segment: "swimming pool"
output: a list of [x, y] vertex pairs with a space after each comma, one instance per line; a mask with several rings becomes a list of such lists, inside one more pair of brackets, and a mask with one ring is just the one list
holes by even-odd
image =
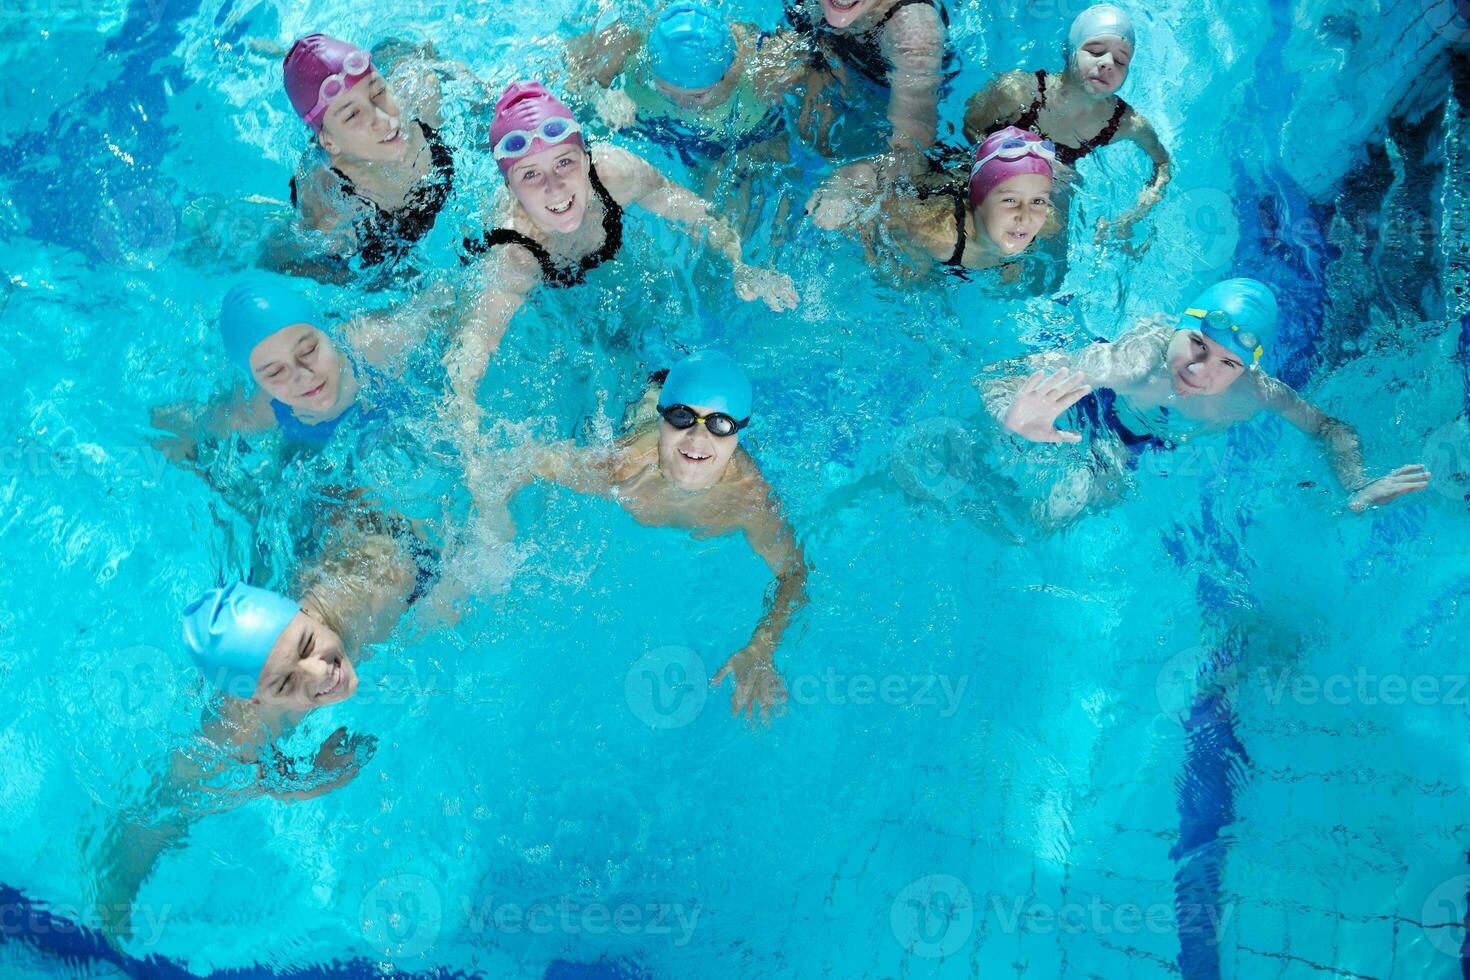
[[[242, 53], [252, 36], [283, 40], [325, 24], [343, 35], [430, 37], [499, 83], [546, 67], [550, 41], [612, 9], [611, 3], [472, 4], [449, 1], [398, 13], [330, 5], [63, 3], [6, 10], [3, 242], [4, 549], [0, 748], [0, 965], [7, 976], [376, 975], [715, 977], [1444, 977], [1460, 975], [1468, 874], [1463, 808], [1467, 557], [1464, 302], [1463, 111], [1386, 128], [1394, 101], [1445, 77], [1444, 49], [1464, 39], [1452, 5], [1415, 0], [1345, 11], [1323, 4], [1162, 4], [1141, 17], [1140, 58], [1126, 94], [1158, 124], [1178, 171], [1142, 258], [1076, 241], [1056, 295], [1028, 296], [981, 282], [901, 291], [867, 273], [850, 243], [798, 227], [767, 256], [798, 279], [803, 307], [778, 318], [730, 298], [719, 269], [654, 226], [633, 248], [634, 278], [599, 269], [589, 289], [537, 300], [521, 314], [481, 393], [506, 444], [612, 426], [648, 371], [680, 349], [718, 342], [753, 370], [760, 413], [750, 444], [786, 503], [813, 567], [810, 605], [778, 653], [794, 703], [769, 731], [734, 722], [702, 680], [749, 636], [769, 575], [742, 542], [641, 527], [610, 504], [537, 486], [516, 502], [517, 547], [471, 552], [458, 570], [476, 590], [453, 626], [419, 613], [365, 666], [359, 697], [314, 715], [291, 743], [303, 752], [340, 724], [379, 737], [371, 765], [343, 790], [290, 806], [261, 800], [199, 822], [144, 886], [126, 958], [98, 941], [96, 879], [115, 814], [139, 805], [169, 752], [196, 729], [202, 696], [178, 639], [177, 610], [204, 584], [253, 568], [278, 577], [292, 562], [289, 511], [324, 475], [293, 469], [261, 490], [246, 459], [217, 462], [241, 487], [228, 501], [148, 447], [150, 406], [208, 395], [230, 375], [214, 343], [214, 309], [276, 207], [241, 198], [279, 198], [302, 142], [278, 93], [275, 59]], [[1023, 484], [1033, 472], [991, 454], [973, 433], [978, 367], [1173, 306], [1228, 271], [1276, 284], [1294, 325], [1284, 376], [1361, 430], [1373, 469], [1429, 456], [1439, 481], [1430, 492], [1364, 519], [1346, 517], [1321, 458], [1297, 435], [1267, 422], [1142, 463], [1122, 504], [1043, 538], [971, 478], [978, 461]], [[961, 69], [942, 118], [993, 69], [1050, 64], [1068, 4], [953, 4]], [[1094, 181], [1077, 205], [1088, 216], [1117, 210], [1145, 174], [1143, 157], [1124, 150], [1088, 162], [1115, 182]], [[1405, 85], [1327, 84], [1370, 55]], [[222, 201], [217, 243], [195, 245], [185, 221]], [[312, 294], [331, 309], [358, 310], [388, 301], [322, 286]], [[426, 252], [447, 269], [456, 223], [441, 219]], [[443, 486], [433, 465], [368, 478]], [[1376, 121], [1341, 136], [1339, 102]], [[769, 26], [780, 5], [747, 0], [738, 9]], [[461, 187], [493, 186], [487, 160]], [[440, 452], [431, 427], [417, 451]]]

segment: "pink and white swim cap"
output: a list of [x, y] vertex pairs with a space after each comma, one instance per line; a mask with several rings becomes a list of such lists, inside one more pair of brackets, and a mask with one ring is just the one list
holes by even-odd
[[503, 174], [508, 172], [518, 158], [570, 141], [585, 149], [580, 129], [571, 110], [537, 81], [519, 81], [509, 85], [496, 102], [490, 130], [490, 142], [497, 162]]
[[302, 37], [294, 43], [283, 62], [283, 79], [286, 91], [294, 110], [318, 134], [322, 127], [322, 117], [330, 103], [373, 72], [371, 55], [356, 46], [324, 34], [317, 33]]
[[1054, 144], [1033, 133], [1009, 126], [986, 137], [974, 152], [969, 187], [969, 203], [972, 208], [977, 207], [992, 190], [1011, 177], [1023, 174], [1035, 174], [1053, 177], [1052, 161], [1056, 152]]

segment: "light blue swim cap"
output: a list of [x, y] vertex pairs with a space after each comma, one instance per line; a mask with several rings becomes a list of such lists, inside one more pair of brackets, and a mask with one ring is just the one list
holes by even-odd
[[1279, 320], [1279, 307], [1271, 289], [1259, 281], [1247, 278], [1236, 278], [1215, 284], [1201, 293], [1179, 319], [1175, 329], [1193, 328], [1246, 358], [1248, 366], [1256, 366], [1264, 352], [1275, 341]]
[[649, 35], [647, 43], [653, 75], [667, 84], [684, 89], [704, 89], [719, 83], [735, 60], [736, 50], [729, 21], [704, 4], [686, 0], [676, 0], [661, 14]]
[[1117, 36], [1126, 40], [1131, 47], [1136, 47], [1134, 30], [1131, 18], [1125, 11], [1115, 5], [1103, 3], [1087, 8], [1075, 18], [1069, 31], [1067, 46], [1069, 51], [1075, 51], [1094, 38], [1105, 36]]
[[685, 357], [670, 369], [659, 396], [658, 407], [662, 409], [677, 404], [702, 407], [729, 415], [737, 421], [744, 421], [751, 416], [753, 395], [748, 373], [729, 356], [717, 350], [703, 350]]
[[236, 283], [225, 296], [221, 306], [220, 333], [229, 358], [248, 373], [250, 354], [260, 342], [284, 328], [299, 323], [320, 326], [321, 319], [317, 310], [294, 288], [281, 278], [255, 275]]
[[198, 667], [208, 680], [223, 693], [242, 698], [253, 697], [261, 670], [275, 642], [300, 609], [299, 604], [267, 589], [236, 582], [225, 587], [206, 591], [187, 606], [183, 614], [183, 638]]

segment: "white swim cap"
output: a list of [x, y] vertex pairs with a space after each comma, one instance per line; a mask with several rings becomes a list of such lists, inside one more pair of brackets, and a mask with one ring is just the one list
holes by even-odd
[[1086, 9], [1076, 17], [1071, 26], [1068, 37], [1068, 50], [1075, 51], [1092, 39], [1103, 36], [1118, 36], [1127, 41], [1130, 47], [1135, 46], [1135, 38], [1133, 24], [1128, 14], [1120, 8], [1111, 4], [1097, 4]]

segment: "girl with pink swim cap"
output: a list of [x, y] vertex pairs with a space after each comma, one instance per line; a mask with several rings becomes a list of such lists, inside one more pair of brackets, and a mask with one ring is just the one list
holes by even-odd
[[852, 204], [845, 212], [828, 200], [816, 206], [814, 222], [829, 230], [859, 225], [863, 213], [872, 213], [876, 203], [876, 216], [870, 220], [881, 228], [864, 227], [858, 230], [872, 257], [877, 241], [896, 243], [907, 256], [930, 268], [936, 264], [956, 273], [993, 268], [1016, 260], [1039, 236], [1060, 230], [1051, 203], [1055, 147], [1034, 134], [1011, 127], [991, 135], [973, 153], [966, 193], [949, 186], [937, 191], [926, 189], [901, 191], [880, 200], [877, 196], [878, 173], [872, 171], [872, 200]]
[[669, 180], [644, 158], [608, 143], [589, 144], [571, 111], [537, 81], [511, 83], [497, 102], [490, 135], [492, 151], [511, 194], [481, 239], [465, 241], [467, 250], [485, 256], [480, 273], [483, 285], [448, 361], [451, 380], [472, 446], [477, 425], [476, 392], [490, 358], [516, 311], [537, 284], [555, 288], [580, 285], [589, 271], [615, 258], [622, 244], [624, 208], [636, 205], [675, 224], [723, 254], [733, 267], [732, 284], [743, 301], [762, 300], [773, 311], [794, 309], [799, 299], [788, 275], [744, 264], [740, 236], [728, 223], [712, 214], [709, 203]]
[[[1149, 121], [1116, 94], [1126, 81], [1135, 50], [1135, 34], [1130, 16], [1119, 7], [1107, 3], [1090, 6], [1074, 19], [1064, 47], [1066, 69], [1060, 73], [1013, 71], [1004, 73], [967, 101], [963, 129], [966, 140], [976, 142], [1006, 126], [1016, 126], [1056, 142], [1057, 160], [1069, 169], [1091, 152], [1118, 141], [1130, 141], [1142, 148], [1154, 165], [1154, 177], [1139, 197], [1136, 206], [1113, 223], [1111, 233], [1120, 240], [1130, 238], [1132, 228], [1160, 200], [1171, 177], [1170, 158]], [[1101, 219], [1096, 232], [1099, 244], [1110, 229]]]
[[308, 153], [291, 182], [291, 201], [299, 209], [302, 225], [329, 236], [331, 252], [342, 258], [358, 257], [364, 267], [391, 267], [431, 230], [454, 185], [454, 158], [441, 136], [439, 72], [469, 74], [463, 66], [423, 57], [401, 66], [396, 77], [409, 76], [408, 103], [401, 106], [396, 93], [378, 71], [368, 50], [323, 34], [311, 34], [294, 42], [282, 65], [284, 88], [295, 112], [310, 129], [327, 158], [324, 162]]

